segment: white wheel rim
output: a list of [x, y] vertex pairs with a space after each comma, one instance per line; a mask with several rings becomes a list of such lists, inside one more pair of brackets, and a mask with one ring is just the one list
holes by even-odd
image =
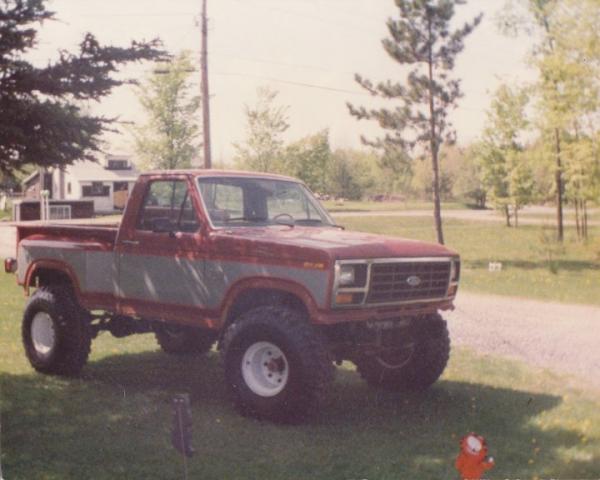
[[412, 358], [415, 350], [415, 343], [407, 343], [401, 351], [403, 355], [400, 360], [394, 359], [393, 363], [388, 361], [384, 358], [380, 356], [377, 359], [378, 363], [384, 367], [391, 370], [400, 369], [407, 365]]
[[34, 317], [31, 326], [31, 339], [35, 350], [38, 355], [43, 358], [46, 358], [50, 356], [56, 344], [56, 334], [53, 321], [49, 314], [45, 312], [38, 312]]
[[242, 373], [244, 381], [253, 393], [263, 397], [272, 397], [280, 393], [286, 387], [289, 377], [289, 367], [287, 359], [282, 350], [275, 345], [269, 342], [262, 341], [253, 344], [247, 349], [242, 359]]

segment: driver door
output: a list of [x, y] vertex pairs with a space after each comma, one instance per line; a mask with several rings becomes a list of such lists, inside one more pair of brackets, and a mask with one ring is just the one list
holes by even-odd
[[175, 318], [186, 323], [198, 323], [206, 303], [206, 290], [204, 282], [205, 246], [201, 232], [201, 225], [191, 192], [192, 186], [185, 177], [163, 178], [148, 182], [135, 222], [118, 244], [118, 289], [119, 309], [123, 314], [155, 318]]

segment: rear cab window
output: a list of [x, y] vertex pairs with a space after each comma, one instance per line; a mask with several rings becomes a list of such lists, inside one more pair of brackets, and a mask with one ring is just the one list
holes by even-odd
[[193, 233], [199, 230], [200, 224], [188, 188], [187, 182], [183, 179], [173, 179], [169, 180], [159, 180], [153, 181], [149, 184], [136, 223], [136, 229], [144, 231], [168, 231]]

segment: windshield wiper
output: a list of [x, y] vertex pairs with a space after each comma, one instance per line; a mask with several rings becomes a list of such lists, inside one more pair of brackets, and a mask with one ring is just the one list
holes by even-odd
[[230, 218], [224, 221], [225, 225], [226, 224], [233, 222], [240, 222], [261, 223], [265, 223], [267, 219], [255, 217], [247, 217], [243, 216], [241, 217], [236, 217]]

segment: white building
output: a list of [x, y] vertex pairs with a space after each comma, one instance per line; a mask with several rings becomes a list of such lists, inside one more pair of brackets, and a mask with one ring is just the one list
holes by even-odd
[[[130, 157], [122, 155], [107, 155], [104, 160], [97, 163], [89, 161], [80, 161], [61, 169], [56, 168], [45, 173], [35, 172], [24, 181], [25, 196], [29, 198], [39, 198], [39, 189], [49, 190], [51, 200], [84, 200], [93, 201], [95, 213], [109, 213], [122, 210], [125, 206], [129, 194], [140, 173], [132, 163]], [[43, 179], [40, 183], [40, 174]]]

